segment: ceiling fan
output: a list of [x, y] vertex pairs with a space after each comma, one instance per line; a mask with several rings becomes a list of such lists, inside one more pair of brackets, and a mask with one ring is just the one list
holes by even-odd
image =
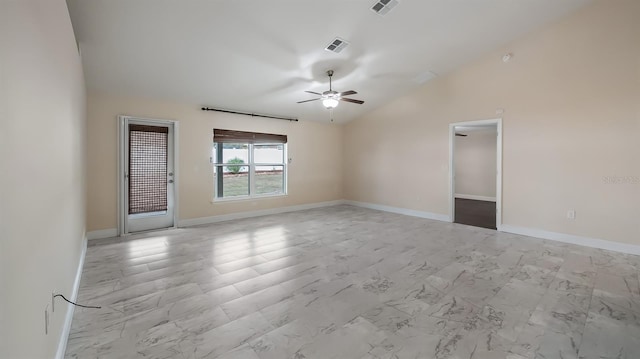
[[352, 103], [361, 104], [365, 101], [348, 98], [342, 97], [357, 94], [357, 92], [352, 90], [343, 92], [332, 91], [332, 84], [331, 80], [334, 72], [333, 70], [328, 70], [327, 74], [329, 77], [330, 86], [329, 90], [322, 93], [315, 92], [311, 91], [304, 91], [321, 97], [313, 99], [300, 101], [296, 103], [301, 103], [314, 101], [321, 100], [325, 108], [330, 109], [337, 107], [340, 101], [350, 102]]

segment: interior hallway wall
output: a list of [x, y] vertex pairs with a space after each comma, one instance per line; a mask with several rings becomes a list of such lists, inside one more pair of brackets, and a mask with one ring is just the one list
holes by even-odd
[[[23, 359], [50, 359], [55, 357], [67, 313], [70, 306], [58, 298], [54, 313], [51, 308], [52, 292], [62, 293], [70, 299], [84, 244], [85, 230], [85, 113], [86, 99], [82, 68], [65, 0], [0, 1], [0, 146], [2, 174], [0, 178], [0, 221], [2, 230], [0, 244], [0, 358]], [[45, 334], [45, 307], [50, 313], [49, 333]]]

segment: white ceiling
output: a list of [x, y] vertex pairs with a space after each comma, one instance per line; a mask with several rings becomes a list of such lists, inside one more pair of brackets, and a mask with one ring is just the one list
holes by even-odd
[[[322, 92], [329, 88], [325, 70], [334, 69], [334, 89], [338, 91], [355, 90], [360, 93], [349, 97], [365, 100], [364, 106], [342, 102], [333, 112], [336, 123], [351, 120], [420, 85], [418, 79], [429, 71], [441, 75], [530, 31], [579, 8], [591, 0], [399, 0], [399, 5], [384, 17], [372, 12], [373, 0], [227, 0], [68, 0], [72, 20], [82, 54], [88, 88], [93, 91], [183, 102], [249, 112], [295, 117], [310, 120], [329, 121], [329, 113], [318, 101], [300, 104], [296, 101], [314, 98], [304, 90]], [[340, 55], [323, 50], [337, 35], [351, 43]]]

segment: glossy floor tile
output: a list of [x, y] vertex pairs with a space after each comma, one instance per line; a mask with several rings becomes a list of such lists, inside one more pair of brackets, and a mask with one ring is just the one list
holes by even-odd
[[497, 232], [492, 230], [410, 217], [344, 205], [133, 236], [127, 239], [91, 240], [86, 256], [78, 302], [102, 306], [101, 310], [76, 308], [66, 353], [67, 358], [342, 358], [462, 358], [469, 359], [640, 358], [640, 257]]

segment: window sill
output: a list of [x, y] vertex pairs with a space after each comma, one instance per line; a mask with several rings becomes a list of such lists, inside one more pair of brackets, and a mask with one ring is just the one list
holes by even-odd
[[210, 201], [213, 204], [217, 204], [233, 202], [240, 202], [256, 200], [282, 197], [286, 197], [288, 194], [284, 193], [282, 194], [275, 194], [263, 195], [235, 197], [219, 198], [215, 198]]

